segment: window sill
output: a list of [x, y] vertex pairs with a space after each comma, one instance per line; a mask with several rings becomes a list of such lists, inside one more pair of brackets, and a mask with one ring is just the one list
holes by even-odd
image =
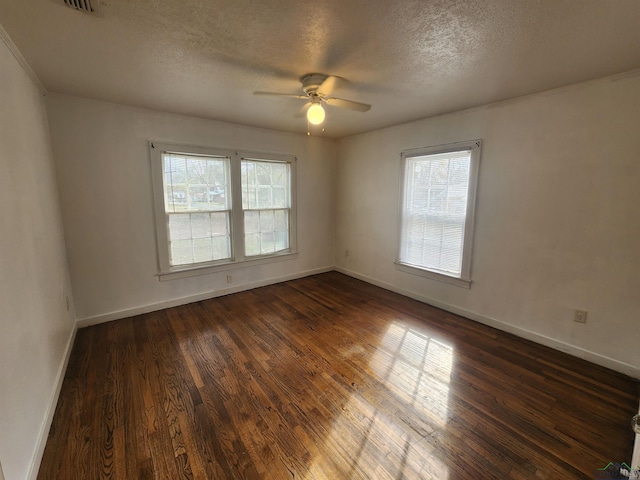
[[400, 263], [396, 261], [395, 264], [397, 270], [407, 273], [438, 281], [460, 287], [470, 289], [472, 281], [456, 277], [453, 277], [443, 274], [406, 264]]
[[297, 252], [286, 252], [273, 255], [246, 260], [240, 261], [232, 261], [224, 263], [194, 267], [189, 267], [177, 268], [173, 270], [158, 273], [159, 281], [167, 281], [177, 279], [209, 274], [224, 271], [266, 264], [295, 259], [299, 256]]

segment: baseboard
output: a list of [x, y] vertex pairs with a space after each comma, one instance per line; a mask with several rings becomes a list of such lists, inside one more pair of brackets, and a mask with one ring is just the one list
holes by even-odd
[[77, 331], [77, 325], [74, 324], [66, 345], [63, 358], [59, 366], [55, 381], [54, 388], [49, 399], [46, 415], [39, 434], [36, 448], [33, 455], [27, 478], [30, 480], [36, 480], [44, 452], [49, 432], [53, 419], [61, 390], [73, 346]]
[[[640, 471], [640, 433], [635, 435], [634, 447], [632, 455], [631, 465], [632, 469], [636, 470], [637, 472]], [[638, 413], [640, 414], [640, 407], [639, 405]]]
[[108, 313], [77, 320], [78, 329], [98, 324], [164, 309], [187, 304], [253, 289], [264, 286], [297, 279], [334, 270], [333, 266], [318, 268], [292, 274], [239, 285], [223, 289], [169, 300]]
[[640, 368], [581, 348], [504, 322], [496, 319], [473, 312], [457, 306], [448, 304], [438, 300], [413, 292], [402, 289], [396, 286], [358, 273], [341, 267], [335, 267], [334, 270], [352, 277], [436, 307], [520, 337], [569, 354], [627, 375], [640, 380]]

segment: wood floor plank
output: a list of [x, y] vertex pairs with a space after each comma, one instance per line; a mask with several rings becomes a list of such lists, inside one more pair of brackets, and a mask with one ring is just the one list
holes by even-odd
[[375, 479], [473, 479], [592, 478], [595, 470], [613, 462], [630, 461], [633, 437], [628, 421], [637, 410], [638, 382], [625, 376], [335, 272], [330, 272], [83, 329], [78, 332], [38, 476], [42, 479]]

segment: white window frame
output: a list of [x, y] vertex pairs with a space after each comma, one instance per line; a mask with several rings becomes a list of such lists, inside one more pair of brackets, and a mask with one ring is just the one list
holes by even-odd
[[[482, 141], [479, 139], [407, 150], [401, 152], [400, 194], [398, 216], [397, 257], [395, 263], [397, 270], [465, 288], [471, 288], [471, 267], [475, 213], [477, 184], [481, 153]], [[451, 153], [466, 150], [470, 152], [470, 165], [467, 202], [463, 242], [461, 272], [459, 276], [421, 266], [401, 261], [401, 254], [403, 235], [403, 220], [405, 201], [405, 178], [407, 174], [407, 159], [421, 156]]]
[[[297, 257], [296, 210], [296, 167], [297, 159], [294, 155], [257, 152], [232, 149], [166, 143], [155, 141], [149, 141], [149, 145], [154, 203], [154, 214], [156, 233], [158, 276], [161, 281], [211, 273], [242, 267], [293, 259]], [[163, 169], [163, 153], [174, 153], [198, 156], [229, 157], [230, 161], [230, 188], [231, 202], [230, 211], [231, 255], [230, 259], [176, 266], [171, 266], [169, 258], [169, 246], [167, 226], [167, 213], [165, 209]], [[290, 185], [289, 246], [287, 250], [265, 255], [246, 257], [244, 243], [244, 212], [242, 206], [241, 162], [243, 158], [287, 163], [290, 168]]]

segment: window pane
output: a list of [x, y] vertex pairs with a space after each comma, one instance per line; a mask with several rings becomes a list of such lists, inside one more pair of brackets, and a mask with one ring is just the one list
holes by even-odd
[[245, 221], [244, 225], [246, 234], [255, 233], [260, 231], [260, 211], [246, 211], [244, 215]]
[[243, 195], [242, 194], [243, 209], [247, 209], [256, 208], [256, 183], [255, 172], [256, 162], [245, 160], [242, 163], [241, 168]]
[[174, 266], [219, 260], [230, 258], [230, 243], [229, 212], [204, 212], [200, 213], [182, 213], [169, 215], [168, 228], [168, 234], [170, 242], [170, 265]]
[[256, 183], [260, 185], [270, 184], [270, 174], [269, 165], [264, 162], [255, 162], [255, 173]]
[[212, 235], [215, 236], [222, 235], [227, 236], [230, 234], [229, 223], [229, 212], [221, 212], [219, 213], [211, 213], [210, 216]]
[[218, 236], [212, 238], [213, 252], [213, 259], [224, 259], [231, 257], [230, 236]]
[[188, 192], [188, 197], [190, 210], [207, 210], [206, 186], [202, 185], [189, 185]]
[[261, 232], [274, 231], [274, 212], [270, 210], [266, 211], [261, 211], [259, 215], [260, 215], [260, 219], [259, 224]]
[[201, 185], [207, 183], [207, 168], [209, 161], [203, 158], [193, 157], [187, 157], [187, 177], [189, 185]]
[[183, 265], [193, 263], [193, 257], [192, 240], [177, 240], [170, 242], [171, 261], [171, 265]]
[[245, 234], [245, 256], [253, 256], [260, 255], [261, 252], [260, 247], [260, 233], [254, 233], [250, 234]]
[[272, 173], [273, 185], [277, 185], [285, 187], [288, 186], [288, 165], [284, 164], [272, 164]]
[[272, 190], [273, 200], [273, 207], [287, 207], [288, 205], [286, 191], [284, 187], [277, 186], [273, 186]]
[[264, 255], [271, 254], [289, 249], [289, 227], [288, 222], [289, 214], [288, 210], [271, 210], [249, 211], [245, 211], [245, 252], [246, 256]]
[[288, 230], [288, 221], [287, 210], [274, 210], [274, 230]]
[[166, 212], [230, 210], [229, 179], [229, 157], [217, 157], [171, 154], [163, 154], [164, 172], [165, 207]]
[[229, 205], [227, 199], [228, 198], [227, 191], [227, 187], [224, 185], [217, 184], [214, 186], [209, 186], [207, 194], [207, 199], [209, 203], [209, 208], [212, 210], [226, 209]]
[[272, 191], [271, 186], [256, 186], [257, 194], [257, 208], [269, 208], [273, 206]]
[[193, 240], [193, 261], [196, 263], [201, 262], [205, 262], [213, 260], [212, 240], [210, 236], [209, 238], [198, 238]]
[[169, 216], [169, 224], [168, 226], [169, 240], [191, 239], [191, 233], [190, 214], [174, 214]]
[[193, 238], [211, 238], [211, 229], [210, 214], [206, 213], [201, 214], [190, 214], [191, 222], [191, 229]]
[[262, 254], [271, 254], [275, 252], [275, 232], [269, 232], [261, 233], [261, 243], [260, 248]]
[[282, 251], [288, 249], [289, 245], [288, 244], [288, 232], [286, 231], [276, 231], [275, 234], [275, 251]]
[[290, 208], [290, 165], [286, 163], [243, 159], [242, 164], [242, 177], [243, 209], [251, 209]]

